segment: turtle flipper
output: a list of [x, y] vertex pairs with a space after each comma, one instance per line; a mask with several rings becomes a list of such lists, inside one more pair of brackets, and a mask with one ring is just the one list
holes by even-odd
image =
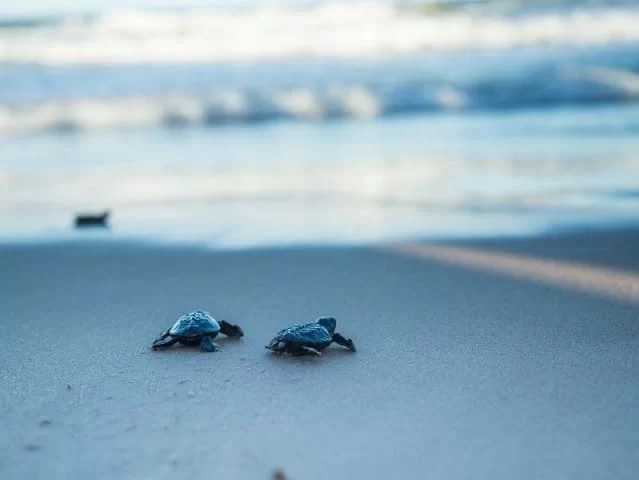
[[321, 356], [322, 352], [321, 351], [311, 347], [305, 346], [300, 346], [298, 350], [291, 354], [297, 356], [308, 355]]
[[332, 337], [332, 341], [347, 348], [352, 352], [356, 352], [356, 348], [352, 340], [351, 339], [347, 339], [340, 334], [339, 333], [335, 333]]
[[201, 351], [210, 352], [214, 352], [220, 349], [219, 348], [216, 344], [215, 344], [210, 336], [203, 336], [200, 342], [200, 349]]
[[282, 342], [274, 340], [268, 345], [264, 348], [270, 349], [274, 353], [278, 355], [286, 354], [293, 356], [303, 356], [308, 355], [321, 356], [321, 351], [315, 348], [294, 343], [288, 342]]
[[281, 355], [285, 350], [286, 345], [284, 342], [280, 342], [276, 339], [273, 339], [269, 344], [265, 346], [265, 348], [270, 350], [277, 354]]
[[169, 347], [177, 342], [178, 340], [177, 338], [170, 335], [169, 333], [170, 329], [169, 329], [158, 337], [152, 344], [152, 349], [155, 350], [159, 348], [164, 348]]
[[244, 335], [242, 328], [237, 325], [232, 324], [224, 320], [219, 321], [220, 329], [221, 333], [229, 337], [243, 337]]

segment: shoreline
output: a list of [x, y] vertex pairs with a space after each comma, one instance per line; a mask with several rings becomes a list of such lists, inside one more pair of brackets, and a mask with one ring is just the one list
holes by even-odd
[[567, 255], [570, 257], [580, 252], [571, 252], [570, 248], [577, 244], [580, 250], [593, 248], [602, 242], [611, 242], [617, 247], [632, 248], [633, 242], [639, 241], [639, 225], [633, 222], [616, 222], [611, 224], [559, 226], [549, 227], [527, 232], [509, 234], [413, 236], [374, 241], [289, 241], [271, 242], [241, 245], [224, 245], [209, 243], [200, 239], [169, 239], [150, 236], [115, 236], [107, 229], [100, 229], [81, 231], [69, 229], [67, 237], [55, 237], [38, 235], [16, 238], [0, 238], [0, 249], [48, 247], [95, 247], [176, 250], [189, 250], [224, 253], [261, 251], [332, 249], [366, 249], [382, 247], [398, 243], [405, 244], [423, 244], [473, 246], [488, 249], [511, 251], [533, 249], [536, 254], [544, 254], [544, 246], [550, 246], [557, 251], [559, 256]]

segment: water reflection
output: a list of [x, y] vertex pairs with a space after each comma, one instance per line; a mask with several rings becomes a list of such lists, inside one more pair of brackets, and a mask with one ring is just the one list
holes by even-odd
[[[223, 131], [204, 129], [182, 133], [147, 131], [43, 137], [37, 142], [18, 139], [0, 146], [0, 154], [10, 160], [0, 167], [0, 212], [3, 217], [1, 236], [68, 235], [71, 217], [78, 211], [112, 209], [112, 235], [204, 241], [216, 245], [243, 245], [297, 242], [365, 242], [401, 238], [525, 233], [552, 226], [638, 220], [639, 214], [639, 170], [639, 143], [632, 135], [589, 137], [564, 135], [560, 129], [534, 135], [534, 112], [492, 123], [492, 117], [464, 117], [455, 123], [450, 119], [410, 118], [389, 122], [248, 128]], [[601, 117], [600, 111], [593, 110], [592, 118]], [[588, 116], [579, 111], [580, 122]]]

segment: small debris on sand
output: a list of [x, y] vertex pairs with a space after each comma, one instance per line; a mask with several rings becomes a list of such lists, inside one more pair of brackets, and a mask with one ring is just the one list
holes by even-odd
[[71, 390], [72, 389], [71, 384], [67, 384], [67, 390]]
[[44, 416], [40, 418], [39, 425], [42, 426], [47, 426], [51, 424], [51, 419], [48, 417]]
[[90, 227], [107, 227], [107, 221], [110, 213], [109, 209], [105, 211], [100, 213], [80, 213], [75, 216], [75, 228]]
[[187, 395], [188, 395], [189, 398], [195, 398], [196, 395], [195, 394], [193, 391], [188, 391]]
[[288, 478], [286, 474], [283, 469], [279, 468], [273, 472], [273, 480], [288, 480]]
[[29, 452], [34, 452], [39, 450], [42, 449], [42, 445], [35, 443], [27, 443], [24, 445], [24, 449]]

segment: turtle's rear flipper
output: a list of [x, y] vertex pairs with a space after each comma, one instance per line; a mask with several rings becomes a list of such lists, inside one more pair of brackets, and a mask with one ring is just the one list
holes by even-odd
[[277, 340], [273, 340], [270, 344], [265, 347], [273, 352], [278, 355], [287, 354], [293, 356], [303, 356], [308, 355], [321, 356], [321, 351], [314, 348], [293, 343], [276, 341]]
[[306, 346], [301, 346], [297, 352], [296, 352], [292, 354], [297, 356], [302, 355], [309, 355], [320, 356], [322, 355], [321, 351], [318, 350], [314, 348]]
[[308, 355], [317, 356], [321, 356], [322, 352], [315, 348], [308, 346], [301, 345], [293, 343], [286, 343], [283, 350], [287, 354], [293, 356], [304, 356]]
[[201, 351], [210, 352], [214, 352], [218, 350], [219, 349], [217, 345], [212, 341], [211, 337], [207, 336], [203, 336], [201, 340], [200, 345], [200, 349]]
[[237, 325], [231, 324], [222, 319], [219, 323], [220, 325], [220, 329], [221, 333], [229, 337], [243, 337], [244, 333], [242, 329]]
[[286, 345], [274, 339], [269, 344], [265, 346], [265, 348], [270, 350], [274, 353], [280, 355], [284, 353]]
[[335, 333], [332, 337], [332, 341], [347, 348], [352, 352], [356, 352], [356, 348], [352, 340], [351, 339], [347, 339], [340, 334], [339, 333]]
[[152, 347], [153, 350], [169, 347], [178, 341], [178, 339], [169, 335], [169, 330], [165, 332], [153, 342]]

